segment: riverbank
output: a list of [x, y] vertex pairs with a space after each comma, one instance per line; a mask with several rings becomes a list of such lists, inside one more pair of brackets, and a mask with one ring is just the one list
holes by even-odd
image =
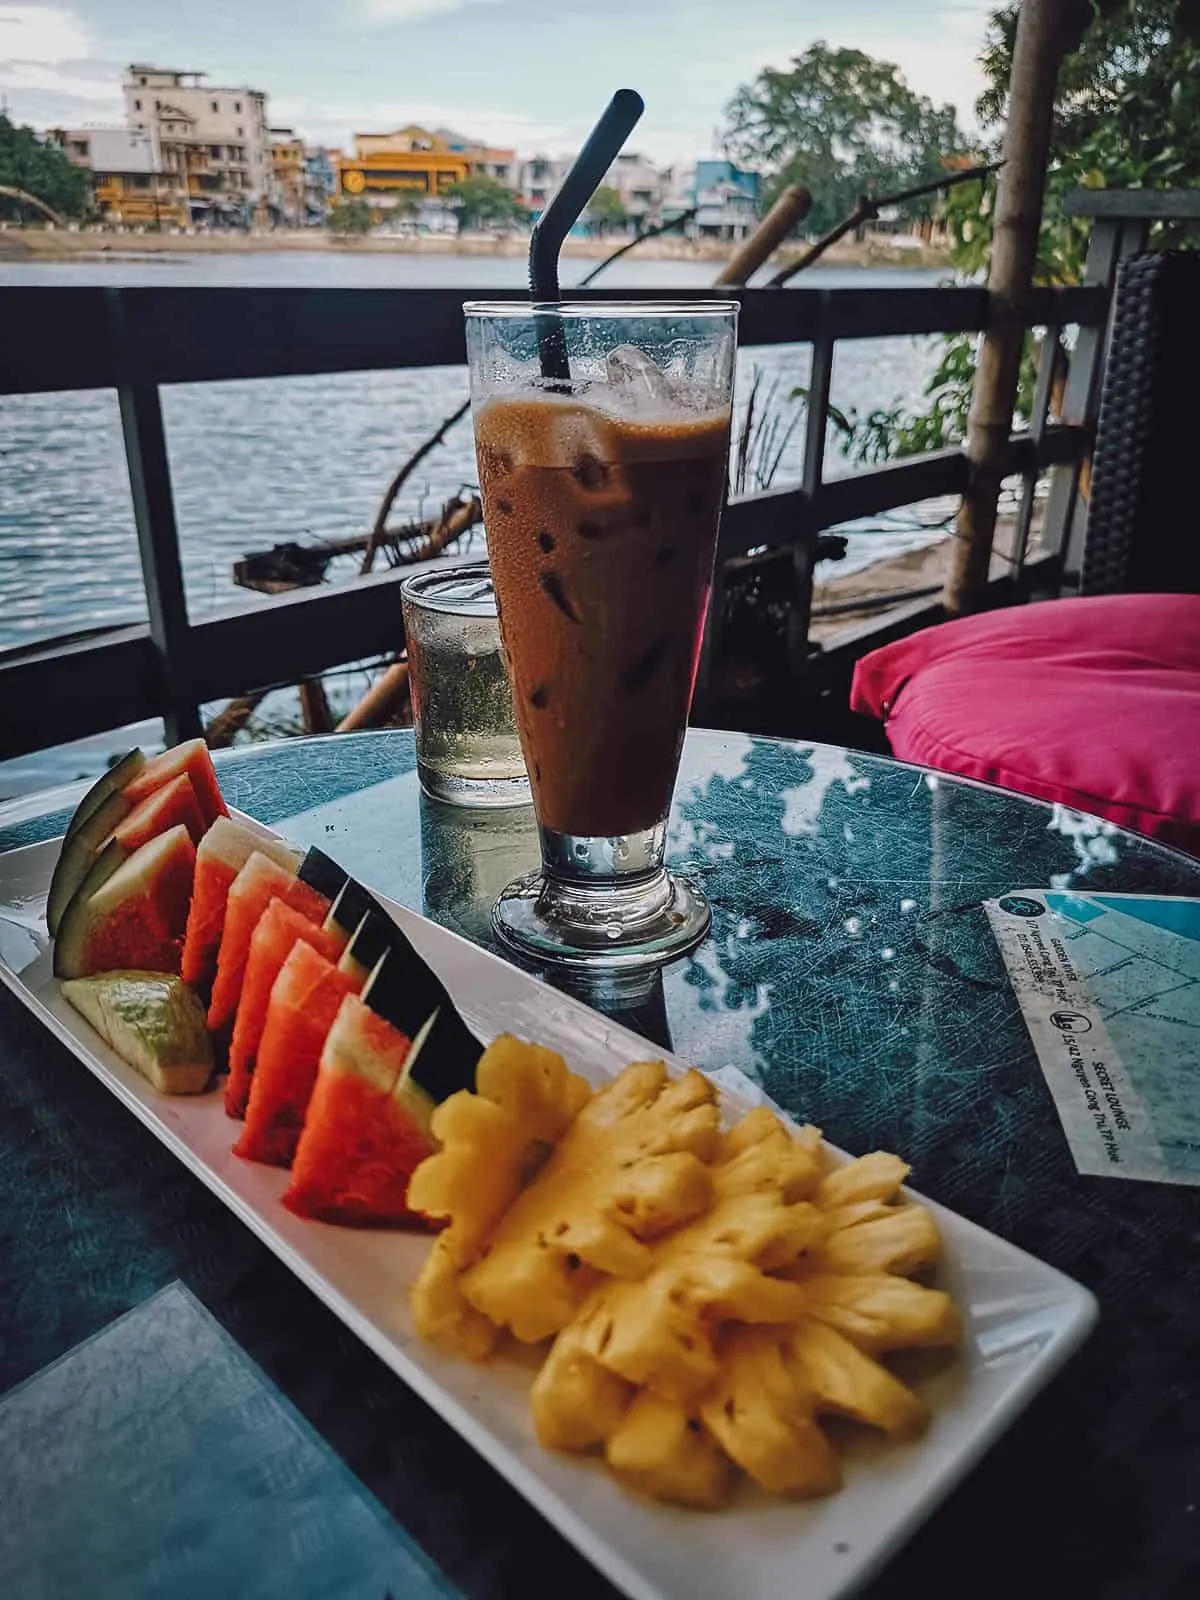
[[[821, 581], [814, 583], [809, 638], [826, 646], [836, 642], [839, 634], [859, 630], [866, 621], [882, 621], [894, 607], [923, 598], [933, 604], [950, 574], [954, 535], [948, 531], [944, 537], [918, 548], [885, 557], [867, 566], [839, 576], [836, 563], [819, 569]], [[989, 577], [1000, 579], [1010, 573], [1018, 520], [1012, 511], [1001, 511], [997, 519]], [[1043, 505], [1035, 501], [1026, 559], [1032, 560], [1044, 553], [1041, 542]]]
[[[85, 231], [0, 227], [0, 259], [8, 261], [91, 261], [153, 256], [312, 252], [352, 257], [382, 255], [456, 256], [525, 259], [529, 239], [518, 235], [431, 235], [412, 237], [374, 234], [363, 237], [338, 236], [321, 229], [281, 230], [259, 233], [178, 233]], [[917, 245], [898, 245], [887, 235], [869, 235], [861, 240], [841, 240], [822, 257], [823, 266], [940, 267], [949, 263], [946, 251]], [[690, 240], [667, 234], [637, 245], [638, 259], [689, 262], [723, 262], [734, 248], [730, 242], [710, 239]], [[572, 238], [565, 241], [562, 255], [578, 259], [602, 261], [624, 242], [618, 235], [610, 238]], [[771, 260], [774, 266], [786, 265], [802, 254], [807, 245], [800, 243], [782, 248]]]

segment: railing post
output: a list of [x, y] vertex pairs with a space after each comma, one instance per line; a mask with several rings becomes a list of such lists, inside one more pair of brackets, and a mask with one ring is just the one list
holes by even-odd
[[1044, 436], [1059, 350], [1060, 326], [1050, 325], [1045, 328], [1045, 337], [1039, 357], [1030, 430], [1030, 435], [1034, 450], [1034, 464], [1024, 476], [1011, 557], [1012, 575], [1017, 581], [1021, 578], [1026, 556], [1038, 478], [1037, 453]]
[[807, 661], [812, 595], [813, 558], [815, 535], [814, 513], [822, 487], [835, 343], [833, 336], [827, 332], [818, 332], [812, 347], [812, 360], [808, 392], [804, 452], [801, 483], [806, 505], [806, 524], [793, 543], [793, 601], [789, 611], [787, 650], [790, 670], [794, 678], [802, 674]]
[[164, 700], [162, 711], [167, 744], [199, 735], [202, 731], [199, 709], [191, 690], [191, 641], [160, 393], [157, 385], [137, 377], [137, 352], [129, 346], [131, 338], [119, 289], [108, 294], [114, 345], [127, 377], [118, 384], [118, 398], [151, 638], [158, 658]]

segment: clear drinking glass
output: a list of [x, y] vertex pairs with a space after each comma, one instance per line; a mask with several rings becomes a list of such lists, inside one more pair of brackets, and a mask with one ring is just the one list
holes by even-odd
[[580, 965], [643, 966], [663, 961], [697, 943], [709, 926], [709, 908], [696, 888], [663, 869], [667, 820], [699, 654], [727, 471], [737, 309], [735, 302], [609, 303], [586, 305], [468, 304], [465, 308], [477, 455], [489, 551], [516, 714], [540, 831], [542, 870], [508, 885], [495, 905], [494, 928], [509, 943], [540, 958]]
[[401, 591], [408, 655], [419, 780], [425, 792], [437, 799], [460, 806], [493, 807], [527, 804], [530, 794], [503, 657], [492, 578], [486, 562], [420, 573], [404, 581]]

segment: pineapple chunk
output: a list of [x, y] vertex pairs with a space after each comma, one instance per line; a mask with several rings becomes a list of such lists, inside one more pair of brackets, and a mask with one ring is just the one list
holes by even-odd
[[631, 1486], [652, 1497], [688, 1506], [716, 1508], [727, 1496], [730, 1478], [729, 1464], [713, 1437], [685, 1406], [646, 1392], [639, 1395], [606, 1445], [608, 1467]]

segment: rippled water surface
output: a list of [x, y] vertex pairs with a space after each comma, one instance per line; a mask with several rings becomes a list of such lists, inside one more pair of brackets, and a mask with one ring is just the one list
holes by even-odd
[[[234, 586], [230, 569], [239, 556], [288, 540], [311, 542], [343, 538], [368, 530], [384, 488], [397, 466], [466, 395], [463, 369], [427, 369], [168, 387], [163, 399], [188, 602], [192, 618], [261, 598]], [[0, 399], [0, 650], [82, 629], [142, 620], [145, 610], [115, 393], [93, 391]], [[522, 283], [522, 262], [495, 258], [292, 253], [113, 258], [85, 263], [0, 263], [0, 285], [67, 285], [418, 287], [441, 285], [483, 290]], [[937, 358], [937, 340], [908, 338], [841, 344], [834, 367], [834, 404], [863, 410], [918, 396]], [[408, 485], [398, 512], [425, 516], [476, 475], [470, 429], [465, 422], [428, 458]], [[801, 405], [786, 395], [807, 382], [809, 354], [805, 346], [741, 352], [738, 408], [744, 407], [756, 367], [780, 380], [776, 402], [788, 419]], [[606, 273], [605, 286], [670, 289], [711, 283], [713, 264], [629, 260]], [[900, 516], [854, 536], [844, 572], [928, 541], [917, 519]], [[936, 271], [832, 268], [806, 274], [807, 287], [899, 287], [938, 282]], [[803, 428], [796, 427], [781, 458], [776, 484], [798, 478]], [[594, 263], [564, 262], [564, 285], [569, 287]], [[347, 559], [330, 570], [333, 581], [351, 578], [356, 565]], [[829, 472], [848, 471], [831, 436]], [[42, 763], [37, 778], [48, 782], [60, 769]]]

